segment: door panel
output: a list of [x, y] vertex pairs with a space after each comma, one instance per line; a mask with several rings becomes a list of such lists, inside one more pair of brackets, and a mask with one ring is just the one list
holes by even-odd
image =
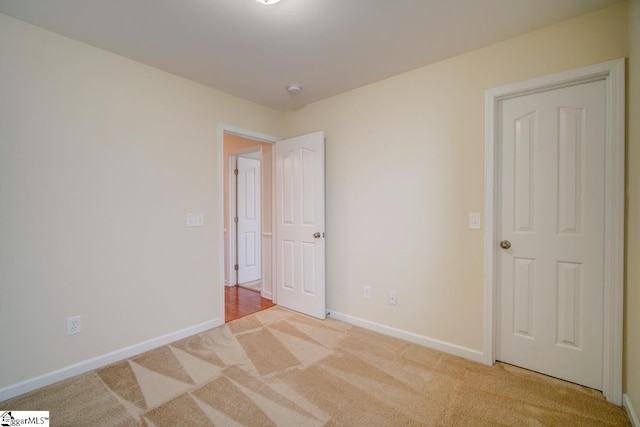
[[500, 239], [510, 241], [512, 247], [498, 252], [498, 327], [496, 359], [598, 389], [602, 389], [604, 266], [604, 229], [605, 85], [602, 80], [501, 100], [498, 111], [500, 117], [498, 230]]
[[324, 134], [320, 132], [275, 143], [276, 205], [276, 298], [279, 305], [322, 319], [326, 317], [325, 295], [324, 191]]
[[513, 285], [514, 289], [513, 312], [514, 312], [513, 319], [513, 333], [525, 337], [534, 338], [533, 321], [533, 317], [535, 310], [534, 302], [535, 292], [535, 260], [531, 259], [514, 257], [514, 280]]
[[261, 279], [261, 225], [260, 190], [261, 186], [260, 177], [260, 160], [238, 157], [237, 162], [238, 175], [237, 182], [238, 224], [237, 228], [238, 238], [238, 283], [242, 284]]
[[583, 277], [581, 263], [558, 262], [558, 293], [557, 297], [558, 305], [558, 314], [557, 327], [558, 343], [576, 348], [581, 348], [582, 336], [581, 328], [582, 324]]
[[558, 201], [559, 233], [581, 233], [582, 204], [581, 195], [581, 185], [583, 169], [582, 164], [582, 154], [584, 142], [584, 136], [581, 131], [584, 126], [585, 108], [572, 108], [562, 107], [559, 112], [559, 179], [558, 186], [559, 196]]
[[537, 118], [536, 113], [531, 113], [514, 121], [515, 135], [514, 147], [515, 153], [514, 176], [515, 184], [514, 204], [515, 208], [515, 230], [520, 231], [534, 231], [534, 221], [535, 201], [532, 190], [533, 178], [532, 174], [535, 166], [533, 151]]

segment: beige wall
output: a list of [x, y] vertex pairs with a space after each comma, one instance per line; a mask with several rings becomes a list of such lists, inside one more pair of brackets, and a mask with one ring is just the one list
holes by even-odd
[[[627, 56], [627, 4], [621, 4], [391, 78], [311, 105], [287, 114], [287, 130], [289, 137], [321, 129], [326, 133], [327, 218], [327, 304], [329, 309], [475, 350], [482, 350], [483, 332], [483, 231], [467, 229], [467, 214], [484, 210], [484, 90], [494, 87]], [[397, 292], [398, 304], [390, 307], [385, 294], [392, 289]], [[372, 287], [373, 300], [362, 298], [364, 284]]]
[[[225, 132], [223, 149], [224, 167], [224, 227], [225, 231], [229, 230], [229, 195], [228, 170], [230, 153], [236, 153], [242, 150], [255, 147], [260, 147], [262, 155], [261, 170], [261, 225], [263, 234], [272, 232], [272, 152], [273, 144], [254, 140]], [[225, 261], [225, 284], [233, 285], [236, 283], [228, 283], [229, 272], [228, 263]], [[225, 260], [229, 258], [229, 253], [228, 240], [225, 240]], [[262, 253], [270, 259], [271, 248], [264, 248], [268, 253]], [[269, 289], [267, 290], [270, 295], [271, 290], [269, 281]], [[265, 267], [270, 269], [272, 265], [268, 264]]]
[[627, 247], [626, 260], [625, 327], [624, 377], [625, 381], [624, 390], [637, 415], [640, 416], [640, 241], [640, 0], [632, 0], [629, 5], [629, 54], [628, 77], [628, 137], [627, 160], [627, 230], [626, 243]]
[[[293, 136], [324, 129], [327, 137], [327, 302], [330, 309], [464, 347], [481, 351], [483, 306], [482, 231], [467, 230], [467, 213], [484, 211], [484, 90], [497, 86], [626, 56], [631, 51], [629, 87], [628, 212], [625, 356], [625, 391], [637, 410], [640, 406], [640, 268], [635, 261], [640, 255], [640, 173], [633, 168], [640, 162], [638, 115], [640, 70], [638, 0], [633, 0], [631, 17], [624, 3], [349, 92], [283, 115], [148, 67], [47, 32], [0, 15], [0, 204], [0, 278], [3, 294], [0, 328], [4, 348], [21, 348], [20, 352], [0, 351], [0, 387], [183, 328], [220, 317], [217, 301], [219, 253], [217, 161], [217, 123], [223, 123], [266, 134]], [[76, 314], [83, 315], [83, 334], [64, 337], [64, 318]], [[205, 227], [191, 230], [183, 226], [186, 212], [205, 212]], [[398, 306], [388, 306], [385, 293], [392, 289], [398, 292]], [[362, 299], [362, 285], [372, 286], [373, 300]]]
[[[0, 388], [131, 345], [223, 317], [220, 312], [219, 233], [218, 122], [269, 134], [281, 134], [282, 114], [189, 81], [0, 15], [0, 285], [2, 290], [0, 372]], [[82, 334], [69, 337], [65, 335], [65, 318], [76, 314], [82, 315]], [[204, 212], [205, 227], [185, 228], [185, 213]]]

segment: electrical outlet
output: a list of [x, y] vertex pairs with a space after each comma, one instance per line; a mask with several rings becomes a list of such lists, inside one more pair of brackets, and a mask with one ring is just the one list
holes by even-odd
[[68, 317], [67, 320], [67, 335], [71, 335], [78, 334], [81, 332], [81, 316], [77, 315], [79, 316]]
[[389, 294], [389, 304], [392, 305], [396, 305], [397, 303], [397, 296], [395, 291], [390, 291]]
[[365, 299], [370, 299], [372, 298], [371, 291], [371, 287], [369, 286], [364, 286], [363, 289], [364, 295], [363, 295]]

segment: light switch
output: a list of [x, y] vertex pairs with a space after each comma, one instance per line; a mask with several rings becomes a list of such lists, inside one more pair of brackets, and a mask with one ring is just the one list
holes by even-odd
[[204, 224], [204, 214], [202, 213], [188, 213], [186, 216], [186, 226], [189, 227], [194, 227], [203, 226]]
[[480, 213], [469, 213], [469, 224], [468, 228], [471, 229], [481, 229], [481, 218]]

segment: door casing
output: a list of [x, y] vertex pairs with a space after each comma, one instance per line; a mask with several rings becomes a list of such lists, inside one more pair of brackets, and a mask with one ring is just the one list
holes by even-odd
[[625, 102], [625, 58], [569, 71], [487, 90], [485, 96], [485, 222], [484, 249], [484, 318], [483, 322], [484, 336], [483, 344], [484, 362], [490, 365], [495, 363], [495, 341], [497, 322], [496, 262], [499, 238], [495, 212], [498, 194], [497, 167], [500, 153], [497, 108], [500, 100], [591, 81], [604, 80], [606, 87], [605, 197], [604, 297], [603, 388], [603, 393], [606, 399], [618, 405], [622, 405], [623, 293], [624, 230]]

